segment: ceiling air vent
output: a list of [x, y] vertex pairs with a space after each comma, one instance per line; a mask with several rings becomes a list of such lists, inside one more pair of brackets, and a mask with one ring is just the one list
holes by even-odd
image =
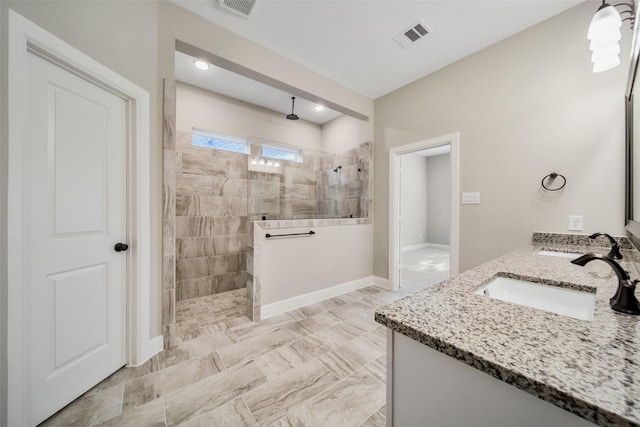
[[431, 32], [424, 22], [418, 21], [410, 27], [400, 33], [392, 39], [402, 47], [406, 49], [407, 48]]
[[219, 5], [225, 9], [234, 13], [242, 16], [248, 18], [257, 0], [218, 0]]

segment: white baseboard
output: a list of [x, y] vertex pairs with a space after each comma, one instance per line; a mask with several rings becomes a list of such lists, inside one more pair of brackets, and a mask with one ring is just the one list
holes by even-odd
[[412, 245], [408, 246], [404, 246], [401, 251], [403, 252], [422, 249], [425, 248], [435, 248], [439, 249], [450, 250], [450, 246], [448, 245], [444, 245], [432, 243], [422, 243], [420, 244]]
[[383, 277], [373, 276], [373, 284], [376, 286], [387, 289], [392, 290], [392, 285], [389, 279], [381, 278]]
[[375, 284], [372, 276], [371, 276], [334, 286], [287, 299], [262, 306], [260, 310], [260, 319], [262, 320], [292, 310], [322, 301]]
[[417, 250], [429, 247], [429, 244], [427, 243], [422, 243], [418, 244], [406, 246], [403, 246], [401, 250], [403, 252], [411, 251], [413, 250]]

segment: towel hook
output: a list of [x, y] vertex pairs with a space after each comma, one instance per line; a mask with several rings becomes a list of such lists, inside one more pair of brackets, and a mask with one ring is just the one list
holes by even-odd
[[[562, 189], [566, 184], [566, 178], [562, 175], [555, 172], [552, 172], [543, 178], [541, 183], [543, 188], [548, 191], [558, 191]], [[544, 184], [546, 180], [548, 184], [552, 184], [556, 178], [558, 178], [559, 177], [563, 180], [562, 185], [556, 188], [551, 188]]]

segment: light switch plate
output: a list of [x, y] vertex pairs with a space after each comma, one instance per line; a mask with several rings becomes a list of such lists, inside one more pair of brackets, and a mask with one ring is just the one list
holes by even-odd
[[464, 204], [480, 204], [480, 193], [478, 192], [464, 192], [466, 193], [462, 193], [461, 199], [461, 203]]
[[569, 228], [568, 226], [569, 231], [582, 231], [584, 227], [584, 219], [582, 215], [572, 215], [570, 216], [569, 217]]

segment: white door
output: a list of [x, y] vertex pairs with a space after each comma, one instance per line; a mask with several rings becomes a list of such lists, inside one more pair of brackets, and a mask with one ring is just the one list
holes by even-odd
[[126, 236], [126, 188], [127, 104], [123, 99], [72, 72], [30, 53], [29, 58], [29, 74], [28, 127], [25, 131], [24, 164], [24, 243], [24, 273], [28, 305], [27, 326], [28, 341], [31, 347], [30, 364], [32, 421], [38, 423], [48, 417], [125, 364], [126, 288], [126, 252], [113, 250], [116, 243], [123, 242]]

